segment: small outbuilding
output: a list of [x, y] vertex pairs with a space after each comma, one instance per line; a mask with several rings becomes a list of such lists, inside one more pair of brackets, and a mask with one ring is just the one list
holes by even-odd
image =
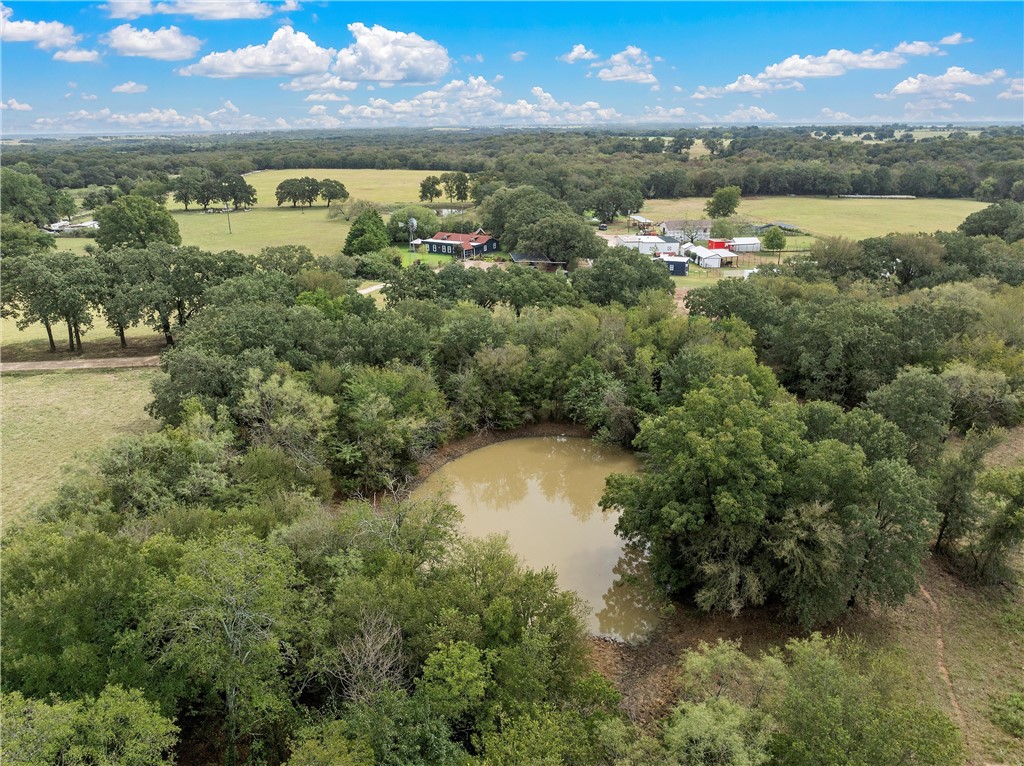
[[721, 268], [723, 253], [720, 251], [714, 251], [702, 246], [691, 246], [687, 249], [686, 253], [697, 265], [703, 268]]
[[729, 248], [729, 240], [718, 238], [709, 238], [707, 248], [710, 250], [725, 250]]
[[688, 276], [690, 258], [685, 256], [660, 256], [659, 260], [667, 265], [670, 275], [675, 276]]
[[761, 248], [761, 241], [756, 237], [739, 237], [732, 239], [729, 243], [729, 248], [733, 253], [760, 252]]

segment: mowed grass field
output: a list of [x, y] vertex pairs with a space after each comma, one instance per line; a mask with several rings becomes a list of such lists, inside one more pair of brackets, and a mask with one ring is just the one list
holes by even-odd
[[[934, 199], [890, 200], [868, 199], [864, 200], [815, 197], [749, 197], [742, 199], [736, 216], [757, 223], [777, 221], [794, 225], [802, 231], [819, 236], [842, 236], [858, 239], [894, 233], [912, 233], [954, 229], [970, 214], [986, 207], [986, 203], [969, 200]], [[701, 198], [688, 198], [676, 200], [647, 200], [640, 214], [654, 221], [673, 219], [701, 219], [706, 217], [703, 209], [706, 200]]]
[[116, 436], [142, 433], [157, 429], [157, 424], [143, 409], [150, 400], [150, 382], [157, 371], [150, 369], [51, 372], [34, 374], [4, 374], [1, 387], [2, 417], [0, 421], [0, 515], [5, 528], [18, 521], [33, 506], [51, 496], [59, 483], [64, 469]]
[[186, 214], [183, 206], [170, 200], [168, 206], [179, 225], [184, 243], [215, 251], [230, 249], [247, 254], [257, 254], [263, 247], [291, 244], [305, 244], [317, 255], [333, 255], [341, 249], [351, 225], [343, 217], [329, 218], [327, 206], [321, 200], [311, 208], [294, 208], [287, 202], [279, 208], [276, 204], [275, 191], [279, 183], [286, 179], [308, 176], [321, 180], [330, 178], [342, 182], [350, 194], [350, 200], [363, 200], [373, 202], [384, 208], [419, 202], [419, 184], [428, 175], [436, 175], [443, 171], [428, 171], [353, 169], [314, 169], [257, 171], [246, 176], [246, 181], [256, 188], [258, 203], [252, 210], [228, 214], [197, 211], [194, 204]]

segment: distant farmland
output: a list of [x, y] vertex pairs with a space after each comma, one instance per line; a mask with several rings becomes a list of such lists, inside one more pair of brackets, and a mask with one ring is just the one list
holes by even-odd
[[[930, 232], [955, 229], [967, 215], [986, 207], [986, 203], [971, 200], [931, 199], [894, 200], [874, 199], [857, 200], [833, 198], [777, 196], [742, 198], [737, 216], [755, 223], [778, 221], [794, 225], [803, 231], [820, 236], [836, 235], [859, 239], [896, 232]], [[703, 209], [705, 200], [701, 198], [687, 198], [676, 200], [648, 200], [640, 213], [651, 220], [706, 218]]]

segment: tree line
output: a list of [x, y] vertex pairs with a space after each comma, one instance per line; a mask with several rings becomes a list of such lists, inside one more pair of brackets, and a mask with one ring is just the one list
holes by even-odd
[[[839, 130], [810, 128], [736, 128], [548, 131], [476, 130], [441, 136], [428, 131], [380, 131], [371, 136], [361, 131], [306, 135], [292, 134], [98, 142], [90, 139], [29, 142], [8, 148], [9, 163], [23, 162], [52, 189], [128, 186], [155, 181], [165, 185], [188, 168], [222, 167], [233, 175], [268, 169], [355, 168], [434, 170], [466, 174], [482, 185], [493, 179], [510, 186], [531, 184], [581, 210], [582, 200], [603, 188], [622, 185], [640, 190], [647, 199], [710, 195], [720, 186], [739, 185], [745, 194], [908, 194], [939, 197], [975, 197], [984, 201], [1024, 198], [1021, 168], [1024, 157], [1024, 137], [1019, 128], [989, 128], [974, 136], [955, 130], [946, 138], [874, 141], [828, 140]], [[876, 137], [908, 126], [864, 127]], [[710, 153], [698, 157], [693, 148], [698, 140]]]

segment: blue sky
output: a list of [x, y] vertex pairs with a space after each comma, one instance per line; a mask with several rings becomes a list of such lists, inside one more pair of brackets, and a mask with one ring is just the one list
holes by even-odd
[[878, 122], [1024, 122], [1024, 2], [690, 3], [306, 2], [302, 0], [108, 0], [104, 2], [7, 2], [0, 6], [3, 134], [125, 133], [304, 128], [543, 125], [704, 124], [764, 124]]

